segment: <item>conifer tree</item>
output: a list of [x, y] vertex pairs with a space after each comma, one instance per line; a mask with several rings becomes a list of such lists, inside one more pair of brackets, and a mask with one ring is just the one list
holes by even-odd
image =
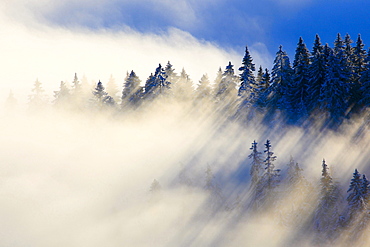
[[333, 183], [332, 178], [329, 173], [329, 169], [325, 161], [325, 159], [323, 159], [322, 166], [322, 176], [320, 181], [321, 187], [321, 193], [325, 198], [329, 192], [332, 191]]
[[72, 97], [76, 100], [77, 98], [81, 97], [81, 93], [82, 89], [81, 88], [81, 84], [79, 80], [78, 81], [77, 73], [75, 73], [74, 78], [72, 82], [72, 88], [71, 93]]
[[259, 84], [259, 82], [263, 81], [262, 80], [263, 74], [264, 72], [262, 66], [260, 66], [258, 70], [256, 79], [256, 83]]
[[176, 84], [172, 87], [172, 91], [174, 95], [177, 100], [183, 100], [187, 101], [191, 99], [192, 99], [194, 92], [193, 84], [192, 81], [189, 76], [186, 72], [184, 68], [183, 68], [180, 75], [177, 80]]
[[330, 115], [334, 122], [338, 122], [344, 115], [348, 107], [349, 89], [350, 91], [349, 85], [347, 81], [349, 77], [347, 72], [345, 68], [345, 60], [340, 58], [339, 56], [335, 56], [331, 49], [328, 58], [328, 66], [327, 68], [324, 82], [321, 87], [320, 97], [319, 101], [322, 109], [330, 113]]
[[32, 89], [32, 93], [33, 94], [29, 95], [29, 103], [30, 109], [35, 110], [45, 106], [47, 101], [46, 100], [46, 96], [44, 92], [45, 92], [40, 81], [37, 78]]
[[347, 66], [352, 69], [352, 60], [351, 60], [353, 53], [353, 49], [352, 45], [353, 41], [348, 33], [345, 35], [344, 44], [344, 55], [347, 60]]
[[349, 188], [347, 191], [348, 195], [347, 197], [349, 216], [349, 220], [351, 221], [353, 217], [354, 217], [365, 208], [366, 208], [365, 203], [365, 198], [362, 192], [363, 192], [362, 184], [363, 180], [361, 178], [361, 173], [360, 175], [358, 171], [356, 168], [354, 174], [353, 172], [353, 177], [351, 180]]
[[266, 155], [266, 159], [264, 160], [265, 166], [265, 173], [264, 175], [266, 180], [265, 184], [266, 184], [268, 190], [270, 190], [274, 189], [277, 185], [278, 181], [277, 179], [279, 175], [280, 169], [276, 170], [275, 167], [274, 163], [273, 163], [276, 159], [277, 158], [271, 150], [271, 145], [270, 140], [267, 140], [265, 144], [264, 143], [266, 150], [265, 148], [264, 152]]
[[87, 79], [85, 75], [80, 82], [77, 76], [77, 73], [75, 73], [74, 76], [70, 90], [70, 95], [71, 105], [74, 109], [81, 110], [86, 107], [89, 103], [91, 99], [91, 91], [95, 88], [94, 84], [90, 84]]
[[124, 85], [122, 93], [122, 107], [126, 106], [126, 105], [130, 106], [134, 106], [137, 105], [140, 100], [142, 92], [142, 88], [140, 85], [141, 81], [134, 71], [132, 70], [131, 72], [126, 79]]
[[70, 91], [66, 85], [66, 83], [62, 81], [61, 80], [60, 87], [59, 91], [54, 91], [54, 97], [55, 97], [54, 101], [54, 105], [59, 106], [65, 105], [67, 102], [68, 104], [71, 97]]
[[338, 33], [337, 36], [336, 40], [334, 42], [334, 46], [333, 50], [335, 55], [337, 56], [339, 54], [343, 54], [345, 50], [345, 46], [344, 42], [341, 37], [340, 33]]
[[9, 112], [11, 112], [15, 110], [17, 106], [18, 103], [16, 98], [15, 98], [13, 93], [11, 89], [9, 93], [9, 94], [5, 102], [5, 109]]
[[93, 96], [94, 96], [93, 102], [98, 109], [100, 109], [105, 106], [114, 106], [115, 104], [115, 103], [114, 99], [110, 96], [108, 94], [105, 90], [105, 88], [100, 80], [99, 80], [93, 92]]
[[114, 75], [110, 75], [110, 77], [106, 85], [106, 91], [117, 103], [119, 99], [118, 93], [121, 91], [119, 90], [114, 77], [112, 76]]
[[318, 106], [318, 102], [320, 98], [320, 94], [321, 88], [325, 80], [327, 65], [327, 58], [324, 52], [324, 48], [321, 44], [319, 35], [316, 35], [311, 58], [311, 62], [309, 68], [309, 79], [307, 91], [308, 91], [307, 107], [309, 112], [311, 112]]
[[365, 106], [370, 107], [370, 48], [368, 51], [368, 54], [365, 60], [366, 64], [366, 69], [362, 74], [360, 80], [361, 86], [360, 90], [361, 94], [361, 100], [360, 98], [359, 103], [362, 107]]
[[156, 69], [155, 73], [150, 75], [147, 81], [146, 81], [144, 94], [146, 99], [152, 99], [158, 96], [158, 95], [162, 95], [165, 94], [170, 87], [170, 82], [166, 80], [167, 77], [164, 70], [161, 65], [160, 63], [159, 65]]
[[309, 199], [311, 198], [313, 189], [311, 185], [303, 175], [303, 170], [294, 159], [291, 155], [288, 165], [287, 176], [284, 180], [285, 181], [283, 189], [285, 196], [288, 196], [289, 199], [280, 200], [278, 201], [282, 211], [280, 218], [281, 223], [287, 226], [295, 225], [296, 226], [300, 226], [305, 223], [306, 218], [306, 214], [312, 210], [312, 201]]
[[98, 81], [100, 82], [98, 82], [94, 92], [93, 91], [93, 95], [100, 101], [103, 101], [103, 98], [108, 94], [105, 92], [105, 88], [100, 80]]
[[264, 72], [262, 74], [261, 79], [262, 80], [258, 81], [259, 95], [256, 105], [259, 109], [261, 112], [266, 107], [268, 102], [267, 101], [268, 93], [270, 86], [271, 81], [270, 74], [267, 68], [266, 68]]
[[223, 74], [223, 72], [220, 66], [216, 74], [216, 77], [213, 83], [214, 84], [213, 91], [213, 96], [217, 101], [217, 97], [216, 96], [220, 87], [220, 84], [222, 80]]
[[270, 84], [270, 79], [271, 81], [269, 70], [266, 68], [263, 74], [261, 83], [260, 84], [260, 91], [262, 91], [261, 94], [263, 93], [269, 88]]
[[361, 35], [359, 34], [356, 42], [356, 46], [354, 48], [353, 46], [353, 51], [351, 59], [353, 68], [353, 75], [352, 79], [353, 83], [358, 81], [361, 75], [366, 69], [365, 64], [366, 66], [366, 61], [365, 61], [367, 56], [366, 51], [364, 48], [365, 45], [364, 44], [361, 38]]
[[308, 112], [307, 106], [308, 100], [308, 93], [309, 73], [310, 59], [309, 61], [310, 54], [301, 36], [296, 49], [295, 58], [293, 64], [294, 74], [292, 87], [290, 91], [290, 102], [295, 113], [296, 117], [306, 116]]
[[246, 45], [245, 54], [242, 61], [242, 65], [239, 69], [240, 72], [241, 70], [240, 79], [241, 83], [237, 94], [243, 98], [249, 98], [249, 101], [255, 101], [256, 95], [256, 83], [255, 78], [253, 73], [255, 70], [255, 64], [253, 64], [253, 61], [248, 50], [248, 48]]
[[164, 71], [166, 75], [166, 80], [171, 83], [169, 84], [175, 85], [178, 79], [177, 72], [176, 74], [174, 67], [173, 69], [173, 65], [169, 62], [171, 61], [168, 61], [164, 69]]
[[196, 100], [199, 100], [210, 99], [212, 95], [212, 89], [210, 81], [207, 74], [204, 74], [199, 81], [199, 83], [196, 89]]
[[347, 198], [348, 206], [348, 211], [347, 228], [349, 228], [349, 233], [350, 237], [356, 240], [360, 240], [365, 230], [369, 223], [370, 219], [370, 209], [368, 204], [369, 196], [368, 192], [369, 190], [369, 182], [364, 174], [362, 179], [356, 168], [351, 180], [349, 188], [347, 192], [348, 194]]
[[370, 195], [370, 182], [366, 177], [364, 173], [362, 178], [361, 185], [361, 194], [363, 195], [364, 201], [367, 205], [369, 203]]
[[261, 157], [261, 152], [258, 152], [257, 147], [258, 142], [254, 141], [251, 146], [250, 150], [252, 150], [251, 154], [247, 157], [252, 160], [251, 161], [250, 175], [251, 179], [251, 188], [255, 188], [261, 179], [263, 173], [263, 169], [262, 167], [263, 161]]
[[303, 176], [302, 173], [303, 169], [299, 167], [298, 163], [295, 162], [292, 156], [290, 156], [290, 160], [288, 164], [287, 163], [288, 169], [288, 175], [287, 180], [289, 184], [294, 185], [299, 181], [301, 180]]
[[217, 88], [216, 87], [217, 92], [215, 96], [216, 100], [216, 103], [218, 103], [220, 110], [225, 110], [229, 111], [230, 114], [233, 114], [235, 109], [234, 109], [236, 101], [237, 94], [237, 90], [236, 87], [238, 79], [236, 75], [235, 76], [233, 66], [230, 61], [222, 75], [222, 78]]
[[290, 110], [290, 97], [289, 93], [291, 89], [292, 85], [292, 81], [293, 71], [290, 64], [289, 58], [285, 51], [282, 50], [282, 46], [280, 46], [275, 58], [274, 63], [272, 70], [271, 77], [271, 84], [270, 88], [266, 90], [267, 96], [266, 98], [268, 102], [268, 107], [275, 109]]
[[[353, 49], [351, 45], [353, 42], [348, 34], [346, 34], [344, 42], [341, 38], [339, 33], [334, 43], [334, 47], [333, 52], [334, 50], [334, 56], [336, 56], [342, 63], [343, 69], [346, 73], [348, 77], [346, 82], [351, 84], [351, 77], [353, 77], [353, 66], [352, 62], [353, 54]], [[329, 54], [327, 51], [327, 56], [328, 58]]]
[[360, 35], [359, 34], [356, 42], [356, 46], [353, 49], [352, 58], [351, 56], [352, 71], [350, 79], [350, 97], [349, 104], [352, 108], [352, 112], [356, 113], [360, 110], [361, 106], [360, 102], [361, 100], [362, 93], [361, 88], [361, 78], [362, 74], [366, 72], [367, 66], [367, 54], [365, 48], [364, 50], [364, 45]]
[[340, 218], [339, 213], [338, 202], [340, 195], [339, 190], [337, 186], [333, 181], [332, 177], [329, 173], [329, 169], [324, 159], [322, 165], [322, 176], [320, 182], [320, 188], [321, 186], [319, 202], [314, 217], [314, 227], [319, 235], [319, 240], [326, 240], [331, 239], [336, 237], [337, 230], [339, 226]]
[[275, 169], [274, 162], [277, 158], [271, 150], [271, 144], [269, 140], [267, 140], [265, 146], [264, 154], [266, 154], [266, 158], [263, 162], [265, 166], [265, 170], [263, 175], [259, 181], [254, 191], [254, 197], [252, 200], [252, 204], [254, 209], [259, 210], [263, 209], [263, 208], [272, 206], [277, 200], [275, 193], [280, 181], [279, 182], [280, 169]]
[[[89, 83], [89, 82], [86, 76], [84, 75], [81, 80], [80, 87], [81, 91], [80, 93], [81, 95], [77, 97], [79, 99], [74, 98], [73, 93], [74, 95], [74, 89], [72, 88], [70, 91], [72, 97], [75, 103], [76, 102], [88, 102], [91, 97], [91, 91], [94, 90], [95, 86], [94, 84]], [[71, 86], [74, 87], [73, 85]]]
[[157, 85], [155, 83], [155, 77], [152, 72], [148, 78], [147, 79], [144, 88], [144, 96], [146, 99], [151, 98], [153, 98], [155, 94], [156, 88], [157, 90]]

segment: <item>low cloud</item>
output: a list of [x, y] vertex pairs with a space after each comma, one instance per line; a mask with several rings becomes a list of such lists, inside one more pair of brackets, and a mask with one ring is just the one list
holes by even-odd
[[91, 80], [106, 82], [112, 73], [118, 83], [122, 85], [127, 71], [134, 70], [144, 82], [160, 63], [164, 64], [170, 60], [179, 74], [183, 66], [194, 81], [199, 80], [203, 73], [208, 73], [211, 77], [216, 74], [219, 66], [224, 67], [229, 60], [236, 62], [241, 59], [241, 55], [234, 51], [226, 51], [212, 43], [198, 40], [188, 33], [175, 28], [171, 28], [159, 34], [143, 34], [127, 28], [120, 30], [108, 30], [104, 29], [94, 30], [80, 28], [72, 29], [48, 26], [35, 22], [28, 24], [5, 20], [1, 25], [3, 39], [1, 40], [0, 49], [4, 59], [3, 67], [2, 99], [12, 88], [16, 98], [19, 94], [23, 99], [37, 77], [49, 95], [52, 95], [52, 90], [56, 90], [61, 80], [71, 81], [75, 72], [81, 77], [85, 75]]
[[[0, 26], [2, 30], [2, 39], [0, 45], [1, 54], [6, 60], [3, 64], [3, 80], [0, 97], [5, 98], [11, 89], [20, 102], [25, 101], [37, 77], [48, 94], [52, 98], [53, 90], [57, 90], [60, 81], [72, 81], [75, 72], [80, 78], [85, 75], [91, 82], [101, 80], [104, 84], [112, 74], [118, 84], [122, 85], [127, 71], [134, 70], [139, 77], [144, 82], [160, 63], [164, 65], [167, 61], [171, 62], [178, 73], [184, 68], [195, 84], [206, 72], [213, 80], [219, 67], [224, 69], [229, 60], [238, 67], [241, 63], [244, 50], [237, 51], [230, 49], [226, 50], [214, 43], [196, 38], [189, 33], [176, 28], [171, 28], [155, 33], [141, 33], [126, 26], [110, 29], [93, 29], [82, 27], [67, 27], [51, 25], [47, 23], [42, 23], [35, 10], [36, 2], [31, 2], [27, 4], [20, 0], [18, 10], [12, 1], [3, 3], [2, 8], [4, 14]], [[261, 64], [265, 66], [270, 58], [264, 44], [259, 43], [251, 46], [251, 52], [257, 65]], [[49, 1], [42, 1], [48, 9]], [[59, 4], [54, 4], [51, 8], [55, 8]], [[4, 13], [8, 13], [17, 19], [15, 19]], [[81, 4], [91, 3], [89, 0]], [[43, 13], [42, 7], [39, 11]]]

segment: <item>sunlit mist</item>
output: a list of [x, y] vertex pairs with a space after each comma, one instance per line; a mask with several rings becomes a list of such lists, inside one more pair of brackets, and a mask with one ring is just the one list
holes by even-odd
[[[0, 176], [0, 211], [1, 229], [0, 246], [74, 247], [129, 246], [137, 247], [156, 246], [265, 246], [270, 247], [303, 246], [370, 246], [370, 180], [370, 93], [370, 51], [366, 52], [360, 34], [354, 43], [348, 34], [344, 38], [338, 33], [333, 46], [323, 45], [317, 35], [311, 52], [299, 36], [295, 58], [290, 60], [282, 45], [278, 47], [274, 60], [263, 42], [253, 42], [241, 50], [222, 47], [215, 42], [196, 38], [189, 32], [170, 26], [155, 32], [141, 32], [127, 25], [103, 27], [99, 18], [95, 27], [81, 25], [90, 15], [73, 12], [82, 22], [71, 26], [68, 19], [56, 24], [49, 15], [67, 8], [61, 2], [16, 0], [20, 7], [10, 1], [0, 2], [0, 27], [1, 31], [0, 50], [3, 60], [0, 94], [0, 145], [1, 151]], [[180, 26], [196, 28], [200, 6], [184, 0], [178, 7], [167, 1], [159, 1]], [[278, 6], [293, 5], [297, 8], [308, 6], [313, 1], [300, 1], [296, 6], [289, 0], [280, 0]], [[96, 9], [92, 12], [116, 13], [110, 9]], [[89, 0], [75, 6], [92, 6]], [[96, 7], [108, 8], [109, 4], [101, 2]]]

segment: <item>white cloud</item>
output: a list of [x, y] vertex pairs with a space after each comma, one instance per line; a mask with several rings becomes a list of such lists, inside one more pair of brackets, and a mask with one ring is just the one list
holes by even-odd
[[[229, 61], [238, 66], [241, 62], [244, 51], [225, 50], [210, 42], [199, 40], [187, 32], [175, 28], [171, 28], [157, 34], [148, 33], [143, 34], [126, 27], [111, 29], [103, 29], [93, 30], [80, 27], [66, 28], [61, 26], [49, 25], [40, 18], [41, 14], [34, 11], [45, 12], [60, 7], [61, 2], [45, 0], [41, 2], [17, 0], [3, 2], [0, 8], [3, 15], [0, 25], [2, 32], [2, 38], [0, 45], [0, 52], [3, 58], [2, 67], [3, 72], [0, 97], [4, 99], [11, 89], [20, 102], [27, 100], [26, 99], [37, 77], [42, 84], [48, 95], [52, 97], [52, 91], [58, 89], [60, 81], [72, 81], [75, 71], [80, 78], [85, 74], [89, 80], [106, 82], [112, 73], [118, 84], [122, 85], [127, 71], [134, 70], [144, 82], [160, 63], [164, 65], [167, 61], [171, 61], [178, 73], [184, 67], [195, 84], [206, 72], [212, 80], [220, 66], [223, 70]], [[263, 44], [255, 44], [251, 50], [255, 63], [264, 65], [269, 57]], [[174, 12], [186, 11], [190, 6], [188, 1], [183, 1], [174, 8]], [[97, 9], [105, 6], [104, 2], [87, 0], [78, 4], [95, 4]], [[158, 1], [158, 3], [170, 7], [170, 1]]]
[[0, 49], [3, 58], [2, 67], [2, 99], [8, 94], [9, 90], [13, 89], [15, 96], [19, 95], [24, 98], [29, 91], [37, 77], [49, 94], [58, 88], [60, 80], [72, 80], [75, 72], [81, 77], [85, 74], [89, 79], [107, 81], [111, 73], [115, 77], [117, 82], [122, 84], [127, 71], [134, 70], [144, 82], [160, 63], [164, 64], [170, 61], [179, 73], [183, 66], [194, 81], [198, 81], [203, 73], [208, 73], [211, 77], [216, 73], [219, 66], [225, 66], [230, 59], [235, 61], [240, 59], [234, 51], [227, 52], [211, 43], [197, 40], [188, 33], [174, 28], [160, 34], [142, 34], [126, 28], [122, 30], [97, 30], [77, 29], [69, 30], [65, 28], [47, 26], [37, 22], [17, 22], [3, 18], [0, 27], [2, 31], [2, 37]]

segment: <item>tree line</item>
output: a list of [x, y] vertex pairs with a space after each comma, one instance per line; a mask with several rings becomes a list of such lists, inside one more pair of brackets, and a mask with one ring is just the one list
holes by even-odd
[[[319, 35], [316, 35], [311, 53], [307, 48], [302, 38], [298, 42], [293, 62], [291, 63], [288, 55], [280, 45], [271, 70], [261, 67], [257, 70], [247, 46], [242, 61], [242, 66], [238, 68], [239, 74], [235, 72], [233, 63], [229, 62], [223, 71], [220, 66], [214, 81], [210, 81], [207, 74], [203, 75], [196, 86], [183, 68], [179, 75], [169, 61], [164, 67], [160, 64], [146, 80], [144, 84], [134, 71], [129, 72], [124, 80], [122, 92], [112, 86], [115, 80], [110, 78], [110, 88], [109, 92], [100, 81], [92, 88], [80, 82], [76, 74], [70, 88], [65, 82], [61, 82], [58, 90], [54, 92], [53, 105], [62, 106], [72, 102], [79, 108], [94, 107], [100, 109], [110, 107], [120, 110], [135, 109], [151, 101], [161, 98], [172, 98], [179, 101], [190, 101], [198, 106], [206, 103], [211, 103], [221, 110], [227, 112], [230, 117], [242, 119], [248, 119], [258, 115], [263, 115], [269, 122], [278, 116], [284, 118], [287, 123], [299, 124], [314, 117], [326, 119], [334, 125], [338, 125], [345, 119], [363, 112], [370, 104], [370, 50], [366, 52], [364, 44], [359, 34], [354, 44], [348, 33], [343, 40], [339, 33], [332, 47], [321, 43]], [[31, 106], [43, 105], [45, 96], [40, 82], [37, 79], [28, 100]]]

